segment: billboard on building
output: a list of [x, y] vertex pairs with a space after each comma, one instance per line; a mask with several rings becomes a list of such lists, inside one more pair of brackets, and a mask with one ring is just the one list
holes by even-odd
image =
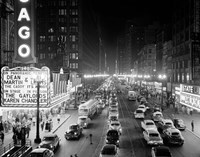
[[34, 5], [35, 1], [33, 0], [15, 0], [15, 4], [14, 8], [15, 12], [14, 16], [15, 24], [15, 42], [14, 49], [15, 47], [13, 62], [16, 63], [29, 64], [36, 63], [35, 52], [35, 27], [34, 12], [35, 8]]
[[[40, 69], [33, 67], [18, 67], [11, 69], [8, 68], [10, 67], [3, 67], [1, 70], [1, 106], [4, 107], [19, 107], [32, 108], [37, 106], [38, 95], [39, 93], [39, 103], [41, 108], [45, 108], [49, 106], [50, 104], [50, 71], [48, 67], [43, 67]], [[38, 90], [39, 88], [39, 92], [38, 94]]]
[[194, 110], [199, 110], [200, 112], [200, 86], [196, 86], [190, 85], [181, 84], [180, 87], [180, 103], [191, 108], [196, 109]]

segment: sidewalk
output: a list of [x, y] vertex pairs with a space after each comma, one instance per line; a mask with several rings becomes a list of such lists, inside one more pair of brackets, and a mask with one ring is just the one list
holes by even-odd
[[[69, 117], [70, 119], [70, 114], [65, 114], [61, 115], [61, 118], [59, 124], [57, 121], [57, 116], [54, 116], [52, 117], [53, 127], [51, 131], [51, 133], [55, 133], [62, 125], [63, 124], [64, 124]], [[0, 156], [3, 151], [4, 151], [4, 147], [8, 145], [13, 142], [12, 135], [13, 137], [13, 133], [11, 132], [7, 134], [5, 134], [4, 144], [1, 144], [0, 142]], [[34, 143], [34, 139], [36, 138], [36, 124], [34, 127], [33, 124], [32, 124], [28, 139], [30, 139], [32, 144], [33, 149], [34, 148], [39, 144]], [[42, 139], [44, 135], [50, 133], [44, 130], [42, 132], [41, 128], [41, 124], [40, 127], [40, 138]]]
[[[200, 138], [200, 113], [194, 113], [191, 115], [189, 115], [180, 111], [177, 113], [175, 113], [175, 109], [172, 107], [168, 107], [170, 108], [165, 108], [163, 112], [165, 118], [166, 117], [167, 117], [171, 119], [174, 117], [179, 118], [181, 118], [184, 122], [186, 126], [186, 129], [196, 136], [196, 137]], [[158, 99], [157, 99], [152, 98], [148, 99], [148, 102], [152, 103], [161, 104]], [[191, 121], [194, 120], [194, 132], [191, 131]]]

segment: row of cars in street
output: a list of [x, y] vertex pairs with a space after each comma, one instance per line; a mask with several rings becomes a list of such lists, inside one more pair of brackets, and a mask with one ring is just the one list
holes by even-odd
[[111, 91], [109, 95], [108, 102], [109, 102], [108, 109], [108, 128], [106, 134], [105, 140], [105, 144], [102, 148], [100, 153], [100, 157], [117, 157], [118, 155], [118, 150], [120, 142], [120, 136], [122, 133], [122, 129], [121, 124], [119, 120], [119, 112], [117, 96], [117, 90], [116, 92], [114, 85], [112, 88], [111, 86]]
[[[151, 150], [151, 153], [152, 157], [158, 157], [163, 156], [168, 157], [172, 157], [172, 155], [168, 146], [169, 145], [178, 145], [182, 146], [184, 143], [184, 138], [180, 130], [185, 130], [186, 126], [185, 128], [184, 122], [180, 119], [175, 118], [172, 120], [168, 118], [164, 118], [161, 107], [158, 105], [150, 106], [148, 102], [147, 102], [145, 98], [139, 95], [138, 97], [139, 105], [134, 114], [136, 119], [137, 118], [141, 118], [142, 119], [141, 123], [141, 127], [143, 131], [143, 137], [147, 145], [149, 145], [153, 146]], [[148, 114], [150, 115], [147, 115], [147, 111], [149, 111]], [[138, 112], [138, 111], [138, 110], [142, 112]], [[151, 118], [148, 117], [150, 116]]]

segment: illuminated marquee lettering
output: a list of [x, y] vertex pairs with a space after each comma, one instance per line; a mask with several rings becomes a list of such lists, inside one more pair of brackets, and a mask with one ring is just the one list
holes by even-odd
[[19, 21], [21, 21], [23, 18], [27, 20], [28, 21], [30, 21], [30, 18], [26, 8], [22, 8], [19, 15], [18, 20]]
[[25, 3], [29, 1], [30, 0], [21, 0], [19, 1]]
[[34, 22], [33, 24], [34, 18], [34, 11], [33, 11], [35, 7], [34, 4], [34, 2], [29, 0], [16, 0], [15, 7], [16, 16], [15, 17], [16, 26], [15, 28], [16, 36], [15, 40], [16, 44], [15, 51], [14, 63], [26, 63], [24, 64], [36, 63], [36, 59], [34, 55], [34, 53], [35, 45], [33, 41], [34, 39], [33, 31], [34, 29]]
[[[28, 39], [30, 36], [30, 28], [26, 26], [22, 26], [18, 31], [18, 36], [19, 34], [20, 38], [24, 39]], [[24, 31], [24, 35], [23, 33]]]
[[[21, 57], [25, 58], [29, 56], [30, 54], [30, 47], [28, 45], [24, 44], [22, 45], [20, 45], [18, 49], [18, 53]], [[24, 50], [24, 51], [23, 52], [23, 50]]]

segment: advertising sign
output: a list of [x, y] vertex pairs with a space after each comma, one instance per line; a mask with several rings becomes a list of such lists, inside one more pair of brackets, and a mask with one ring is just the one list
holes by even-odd
[[180, 90], [180, 103], [181, 103], [196, 110], [199, 110], [200, 112], [200, 102], [199, 87], [197, 86], [193, 86], [185, 85], [181, 84], [180, 87], [181, 87]]
[[33, 67], [18, 67], [11, 69], [7, 67], [3, 67], [1, 70], [1, 106], [4, 107], [36, 107], [38, 95], [37, 90], [39, 87], [39, 103], [40, 107], [48, 107], [50, 104], [50, 72], [48, 68], [47, 67], [43, 67], [40, 69]]
[[20, 63], [27, 64], [36, 63], [35, 52], [35, 46], [34, 21], [34, 0], [15, 0], [15, 9], [14, 7], [15, 13], [15, 38], [15, 45], [14, 58], [13, 62], [16, 63]]

